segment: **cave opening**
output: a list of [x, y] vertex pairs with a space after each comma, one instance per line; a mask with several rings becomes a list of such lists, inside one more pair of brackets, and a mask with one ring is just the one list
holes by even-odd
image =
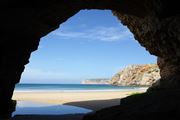
[[[142, 47], [139, 44], [134, 38], [132, 33], [128, 29], [126, 26], [122, 25], [120, 21], [114, 16], [112, 14], [110, 10], [81, 10], [81, 11], [64, 23], [60, 25], [60, 28], [59, 28], [45, 36], [46, 37], [41, 38], [39, 46], [37, 51], [33, 52], [30, 59], [30, 63], [26, 65], [26, 68], [22, 76], [21, 81], [23, 83], [28, 83], [34, 80], [32, 83], [37, 83], [43, 80], [44, 84], [49, 82], [44, 79], [53, 79], [56, 81], [48, 81], [51, 83], [56, 83], [58, 79], [64, 79], [66, 80], [61, 82], [71, 81], [69, 83], [73, 82], [72, 79], [73, 76], [80, 80], [92, 78], [108, 78], [110, 77], [124, 67], [128, 65], [137, 64], [145, 64], [156, 63], [156, 57], [150, 54]], [[96, 73], [98, 71], [104, 70], [104, 74]], [[85, 72], [87, 67], [87, 73], [83, 73], [84, 70]], [[85, 77], [76, 76], [77, 74]], [[63, 74], [62, 68], [65, 70]], [[66, 76], [70, 76], [70, 78], [66, 77]], [[65, 77], [63, 75], [67, 74]], [[70, 69], [70, 71], [67, 70]], [[80, 81], [77, 82], [80, 83]]]
[[[54, 93], [47, 95], [44, 93], [61, 92], [68, 88], [60, 89], [62, 85], [66, 86], [76, 84], [76, 89], [69, 88], [69, 92], [73, 90], [78, 93], [77, 85], [82, 83], [82, 80], [93, 79], [109, 79], [113, 76], [121, 69], [128, 65], [137, 64], [148, 64], [156, 62], [156, 57], [152, 56], [142, 47], [138, 43], [134, 38], [132, 33], [128, 29], [128, 28], [121, 24], [119, 20], [114, 16], [110, 10], [82, 10], [74, 16], [64, 23], [60, 25], [60, 28], [50, 33], [41, 39], [38, 50], [34, 52], [31, 56], [30, 61], [22, 75], [21, 81], [17, 86], [14, 93], [13, 99], [21, 101], [29, 101], [42, 102], [59, 103], [60, 100], [63, 99], [63, 95], [58, 97], [54, 96]], [[112, 99], [119, 98], [119, 95], [117, 94], [113, 96], [106, 93], [105, 95], [100, 96], [99, 95], [99, 99], [105, 99], [109, 100], [109, 95]], [[119, 104], [119, 99], [116, 99], [112, 105]], [[91, 90], [90, 86], [91, 87], [99, 87], [98, 86], [89, 85], [87, 90]], [[107, 104], [103, 107], [100, 103], [100, 108], [109, 107]], [[115, 87], [108, 90], [118, 89], [118, 86]], [[49, 96], [51, 99], [44, 97], [44, 95]], [[98, 97], [96, 96], [94, 96], [95, 101]], [[101, 85], [99, 86], [106, 89]], [[34, 91], [37, 94], [33, 94]], [[84, 100], [81, 98], [81, 102]], [[93, 101], [92, 97], [90, 101]]]
[[59, 27], [59, 25], [81, 10], [88, 9], [112, 10], [114, 15], [118, 17], [118, 19], [122, 21], [123, 25], [127, 26], [133, 34], [137, 41], [152, 54], [158, 56], [157, 63], [160, 69], [161, 79], [149, 89], [145, 94], [132, 96], [124, 99], [121, 105], [99, 111], [84, 118], [83, 120], [94, 120], [123, 119], [121, 118], [130, 119], [149, 119], [166, 118], [179, 120], [179, 103], [180, 96], [179, 91], [180, 77], [179, 64], [180, 55], [179, 42], [180, 44], [179, 30], [180, 26], [178, 1], [162, 0], [130, 0], [132, 1], [126, 0], [75, 0], [71, 1], [63, 0], [57, 1], [57, 0], [38, 2], [31, 1], [27, 2], [7, 0], [2, 2], [1, 7], [1, 30], [2, 28], [0, 45], [1, 53], [1, 58], [0, 62], [1, 66], [0, 103], [0, 118], [8, 118], [14, 110], [15, 103], [12, 99], [12, 95], [14, 90], [15, 84], [19, 83], [20, 78], [26, 64], [28, 64], [31, 53], [37, 49], [40, 39], [41, 38]]

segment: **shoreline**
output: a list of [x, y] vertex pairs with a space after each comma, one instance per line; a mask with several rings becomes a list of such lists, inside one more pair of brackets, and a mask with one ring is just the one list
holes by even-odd
[[114, 89], [110, 90], [112, 89], [108, 90], [15, 90], [14, 93], [84, 93], [99, 92], [132, 92], [130, 91], [134, 92], [132, 91], [138, 91], [147, 90], [146, 86], [145, 88], [133, 89], [121, 89], [123, 90], [116, 89], [112, 90]]
[[[92, 110], [92, 112], [108, 107], [119, 105], [120, 105], [120, 101], [122, 97], [123, 98], [133, 94], [134, 93], [142, 93], [146, 92], [146, 89], [141, 90], [119, 91], [113, 91], [106, 92], [108, 91], [100, 92], [47, 92], [49, 93], [43, 92], [14, 92], [13, 97], [14, 100], [28, 102], [28, 101], [37, 103], [38, 104], [46, 104], [52, 106], [56, 104], [57, 105], [67, 105], [70, 107], [72, 106], [83, 108], [88, 110]], [[87, 113], [81, 114], [82, 113], [65, 114], [55, 115], [49, 114], [45, 115], [39, 114], [40, 115], [30, 114], [31, 115], [23, 114], [23, 112], [20, 114], [18, 114], [13, 117], [13, 119], [18, 120], [82, 120], [83, 116]], [[64, 109], [62, 108], [60, 109], [64, 111]], [[43, 109], [44, 109], [44, 107], [40, 108]], [[47, 110], [49, 110], [48, 107]], [[36, 109], [35, 107], [34, 110]]]
[[69, 105], [86, 108], [90, 109], [95, 110], [95, 111], [103, 108], [112, 106], [121, 104], [120, 103], [120, 99], [128, 96], [134, 93], [142, 93], [146, 91], [146, 89], [137, 89], [139, 90], [134, 90], [116, 91], [100, 91], [76, 92], [57, 92], [53, 91], [45, 92], [19, 92], [15, 91], [13, 95], [12, 99], [19, 101], [28, 101], [41, 103], [52, 104], [62, 104]]

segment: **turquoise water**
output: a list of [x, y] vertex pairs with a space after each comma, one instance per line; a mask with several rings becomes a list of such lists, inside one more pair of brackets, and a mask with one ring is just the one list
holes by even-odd
[[136, 87], [132, 86], [134, 87], [128, 86], [120, 86], [104, 85], [97, 85], [81, 84], [20, 84], [16, 85], [15, 91], [18, 92], [52, 92], [50, 91], [57, 92], [80, 92], [97, 91], [119, 91], [132, 90], [143, 89], [147, 89], [144, 87]]

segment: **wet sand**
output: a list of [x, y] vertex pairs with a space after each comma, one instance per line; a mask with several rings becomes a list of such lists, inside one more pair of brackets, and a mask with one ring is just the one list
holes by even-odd
[[[142, 89], [144, 90], [127, 91], [123, 91], [103, 92], [47, 92], [49, 93], [41, 92], [15, 92], [13, 96], [13, 99], [19, 101], [29, 101], [41, 103], [54, 104], [62, 104], [74, 106], [81, 107], [93, 110], [94, 111], [99, 110], [103, 108], [118, 105], [120, 104], [120, 99], [128, 96], [134, 93], [142, 93], [146, 91], [146, 90]], [[20, 115], [22, 116], [17, 116], [12, 120], [20, 120], [24, 119], [29, 120], [42, 120], [40, 119], [47, 120], [73, 120], [79, 120], [81, 119], [83, 115], [75, 114], [71, 115], [67, 115], [53, 116], [36, 115], [26, 116]]]
[[[120, 104], [120, 99], [125, 97], [134, 93], [141, 92], [145, 92], [145, 90], [136, 90], [134, 91], [124, 91], [102, 92], [47, 92], [49, 93], [41, 92], [15, 92], [13, 96], [13, 99], [19, 101], [28, 101], [44, 103], [53, 104], [71, 104], [75, 106], [82, 106], [85, 108], [89, 108], [93, 110], [98, 110], [102, 108], [115, 105]], [[100, 101], [105, 101], [103, 102]], [[106, 101], [108, 102], [105, 102]]]

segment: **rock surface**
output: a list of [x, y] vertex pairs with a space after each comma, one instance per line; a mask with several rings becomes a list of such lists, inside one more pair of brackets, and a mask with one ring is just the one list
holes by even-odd
[[179, 89], [180, 83], [180, 46], [179, 48], [180, 42], [180, 10], [177, 5], [179, 3], [175, 2], [171, 2], [170, 0], [153, 0], [151, 1], [145, 0], [145, 2], [147, 13], [144, 17], [141, 18], [136, 16], [132, 15], [123, 14], [118, 11], [113, 11], [114, 15], [118, 17], [124, 25], [128, 25], [127, 26], [134, 35], [135, 39], [152, 54], [158, 56], [158, 64], [160, 68], [160, 72], [161, 78], [157, 83], [152, 86], [149, 90], [154, 90], [175, 89]]
[[112, 77], [111, 82], [111, 84], [115, 85], [126, 86], [150, 86], [154, 83], [159, 79], [160, 79], [160, 71], [157, 65], [155, 64], [146, 64], [144, 65], [133, 65], [127, 66], [127, 67], [123, 69]]
[[84, 80], [80, 83], [85, 84], [110, 84], [110, 79], [86, 79], [88, 80]]
[[[160, 81], [153, 85], [148, 92], [155, 91], [165, 93], [162, 91], [174, 91], [180, 89], [180, 14], [179, 1], [165, 0], [51, 0], [47, 1], [43, 0], [34, 1], [10, 0], [2, 0], [0, 3], [1, 23], [0, 58], [0, 108], [0, 118], [10, 116], [11, 109], [13, 105], [11, 99], [15, 85], [20, 79], [25, 66], [29, 61], [30, 56], [33, 51], [37, 50], [39, 44], [40, 38], [46, 35], [50, 32], [56, 29], [64, 22], [81, 10], [86, 9], [99, 9], [103, 10], [108, 9], [112, 10], [114, 14], [123, 24], [127, 26], [134, 35], [135, 39], [152, 54], [158, 56], [158, 65], [160, 68], [160, 73], [161, 77]], [[159, 115], [162, 119], [164, 115], [170, 115], [160, 111], [166, 110], [170, 112], [166, 107], [172, 108], [171, 111], [180, 114], [178, 110], [180, 106], [174, 106], [174, 103], [178, 103], [180, 99], [179, 96], [175, 98], [170, 94], [165, 95], [169, 100], [168, 104], [163, 101], [164, 97], [161, 100], [161, 96], [150, 96], [144, 99], [144, 106], [140, 107], [136, 106], [136, 114], [129, 114], [135, 119], [147, 110], [147, 114], [151, 112], [151, 116], [155, 117]], [[110, 120], [116, 119], [120, 119], [122, 115], [120, 111], [116, 110], [111, 114], [104, 113], [104, 117]], [[146, 99], [151, 99], [158, 100], [156, 104], [151, 103], [146, 103]], [[155, 109], [157, 104], [163, 103], [161, 109], [159, 111]], [[126, 115], [128, 114], [128, 110], [131, 111], [134, 107], [132, 104], [126, 111]], [[154, 108], [154, 111], [150, 111], [146, 108]], [[180, 93], [178, 92], [174, 92], [174, 97]], [[173, 117], [169, 117], [170, 120]], [[169, 99], [173, 97], [174, 99]], [[173, 116], [174, 114], [169, 114]]]
[[180, 120], [180, 115], [179, 117], [180, 109], [180, 102], [176, 99], [180, 98], [180, 91], [178, 90], [174, 90], [170, 91], [161, 91], [151, 92], [140, 94], [130, 96], [121, 100], [121, 104], [119, 105], [108, 108], [103, 109], [94, 113], [89, 114], [85, 116], [83, 120], [161, 120], [159, 119], [168, 120]]

